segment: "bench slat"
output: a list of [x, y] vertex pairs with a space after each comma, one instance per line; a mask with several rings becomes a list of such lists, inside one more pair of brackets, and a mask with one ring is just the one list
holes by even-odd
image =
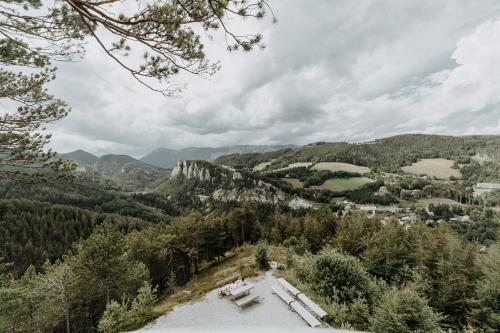
[[321, 318], [322, 318], [328, 314], [323, 310], [323, 309], [304, 294], [302, 293], [301, 292], [298, 296], [298, 297], [304, 304]]
[[239, 307], [241, 307], [247, 304], [256, 300], [259, 296], [257, 295], [249, 295], [247, 296], [242, 298], [236, 301], [235, 300], [235, 304]]
[[294, 301], [294, 299], [283, 290], [277, 286], [276, 285], [271, 287], [274, 293], [280, 297], [283, 301], [289, 305], [290, 303]]
[[292, 285], [284, 279], [282, 278], [278, 278], [278, 282], [279, 280], [280, 284], [282, 284], [284, 288], [288, 290], [292, 295], [297, 296], [300, 292], [300, 290], [299, 290]]
[[290, 305], [309, 325], [309, 326], [313, 327], [313, 328], [321, 325], [321, 323], [309, 312], [299, 303], [295, 301], [290, 304]]

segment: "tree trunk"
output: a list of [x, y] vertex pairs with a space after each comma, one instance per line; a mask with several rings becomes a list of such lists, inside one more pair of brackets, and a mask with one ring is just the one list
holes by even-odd
[[70, 333], [70, 323], [69, 312], [67, 308], [66, 309], [65, 313], [66, 312], [65, 316], [66, 314], [66, 329], [67, 333]]

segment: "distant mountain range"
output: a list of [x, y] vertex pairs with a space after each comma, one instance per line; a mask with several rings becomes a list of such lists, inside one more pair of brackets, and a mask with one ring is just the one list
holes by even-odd
[[227, 146], [214, 148], [194, 147], [185, 148], [180, 150], [176, 150], [165, 148], [159, 148], [140, 159], [142, 161], [159, 167], [170, 168], [175, 167], [177, 161], [184, 160], [201, 160], [212, 161], [223, 155], [236, 154], [261, 153], [270, 152], [288, 148], [295, 148], [295, 145], [236, 145], [234, 146]]
[[264, 153], [276, 151], [282, 149], [296, 147], [292, 145], [278, 145], [274, 146], [268, 145], [242, 145], [240, 146], [232, 146], [213, 148], [199, 148], [193, 147], [180, 150], [176, 150], [164, 148], [159, 148], [150, 153], [139, 160], [127, 155], [123, 155], [109, 154], [99, 157], [82, 150], [78, 150], [60, 155], [63, 158], [77, 163], [78, 167], [77, 171], [91, 176], [94, 178], [110, 179], [122, 186], [126, 186], [130, 190], [142, 190], [154, 187], [159, 182], [168, 177], [170, 173], [169, 169], [175, 167], [177, 161], [186, 160], [200, 160], [211, 161], [221, 156], [229, 154]]
[[127, 155], [118, 155], [110, 154], [99, 157], [82, 150], [78, 150], [73, 152], [59, 155], [65, 159], [76, 162], [78, 165], [77, 171], [90, 176], [94, 179], [98, 178], [101, 180], [109, 179], [128, 190], [135, 191], [141, 191], [155, 186], [156, 182], [169, 177], [170, 170], [152, 165], [141, 161]]

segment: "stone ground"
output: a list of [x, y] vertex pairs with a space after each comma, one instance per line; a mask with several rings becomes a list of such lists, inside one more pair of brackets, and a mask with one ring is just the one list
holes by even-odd
[[192, 303], [177, 305], [173, 310], [157, 319], [135, 333], [185, 332], [253, 332], [264, 333], [268, 332], [279, 333], [287, 333], [321, 331], [340, 333], [351, 333], [355, 331], [347, 331], [328, 328], [310, 328], [297, 313], [291, 311], [285, 303], [276, 295], [272, 294], [271, 286], [280, 284], [270, 271], [265, 274], [252, 279], [247, 280], [256, 286], [251, 290], [251, 294], [260, 296], [258, 303], [253, 303], [240, 310], [229, 297], [219, 297], [217, 290], [213, 290], [200, 299]]
[[176, 306], [173, 310], [137, 332], [149, 332], [153, 330], [185, 327], [216, 328], [232, 326], [252, 327], [259, 326], [304, 327], [309, 327], [297, 314], [288, 309], [288, 306], [277, 296], [271, 293], [271, 286], [279, 284], [273, 275], [269, 271], [265, 275], [247, 280], [256, 286], [251, 290], [251, 294], [260, 296], [257, 303], [253, 303], [240, 310], [229, 297], [220, 298], [216, 289], [211, 291], [204, 297], [194, 303]]

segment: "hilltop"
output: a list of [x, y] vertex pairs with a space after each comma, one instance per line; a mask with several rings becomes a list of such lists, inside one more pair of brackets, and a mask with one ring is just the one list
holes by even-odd
[[160, 148], [156, 149], [139, 160], [157, 166], [167, 168], [172, 168], [176, 166], [177, 161], [186, 160], [200, 160], [211, 161], [221, 156], [231, 154], [240, 154], [255, 153], [270, 152], [296, 146], [293, 145], [237, 145], [233, 146], [226, 146], [214, 148], [208, 147], [190, 147], [179, 150], [177, 150], [166, 148]]
[[[226, 168], [204, 161], [179, 161], [171, 173], [171, 178], [157, 188], [157, 192], [168, 195], [171, 200], [178, 201], [190, 201], [194, 203], [205, 203], [210, 201], [221, 202], [242, 202], [249, 201], [262, 204], [283, 205], [289, 205], [294, 207], [298, 205], [295, 201], [274, 185], [266, 182], [250, 173], [244, 172], [240, 172]], [[302, 203], [307, 207], [307, 203]]]
[[264, 166], [261, 171], [269, 171], [287, 167], [292, 163], [307, 162], [315, 163], [322, 162], [340, 162], [367, 167], [380, 171], [398, 173], [401, 167], [410, 165], [422, 159], [442, 158], [452, 160], [458, 163], [469, 163], [480, 159], [484, 162], [494, 163], [500, 161], [500, 136], [449, 136], [414, 134], [405, 134], [362, 143], [332, 142], [319, 142], [292, 149], [285, 149], [267, 153], [245, 154], [235, 154], [219, 157], [214, 162], [218, 164], [232, 167], [238, 169], [250, 170]]
[[170, 171], [166, 169], [154, 166], [126, 155], [118, 155], [110, 154], [97, 157], [82, 150], [60, 155], [65, 159], [73, 161], [78, 164], [77, 172], [95, 180], [110, 180], [116, 183], [117, 186], [121, 186], [124, 190], [131, 191], [143, 191], [152, 187], [158, 182], [169, 176]]

